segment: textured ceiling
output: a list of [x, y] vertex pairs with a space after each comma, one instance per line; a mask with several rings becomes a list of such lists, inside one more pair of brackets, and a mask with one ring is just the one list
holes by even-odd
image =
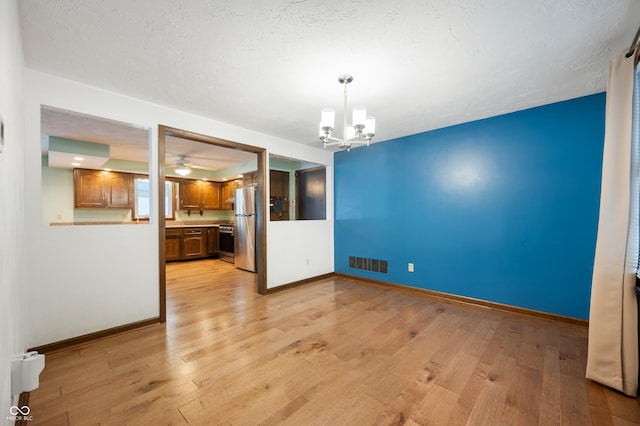
[[333, 107], [340, 116], [343, 91], [336, 78], [345, 71], [355, 77], [349, 88], [350, 106], [365, 105], [378, 122], [375, 142], [598, 92], [605, 90], [608, 62], [614, 52], [627, 48], [640, 22], [640, 0], [552, 0], [372, 1], [318, 0], [264, 1], [90, 0], [20, 0], [19, 4], [26, 65], [31, 68], [306, 144], [321, 146], [316, 137], [320, 108]]

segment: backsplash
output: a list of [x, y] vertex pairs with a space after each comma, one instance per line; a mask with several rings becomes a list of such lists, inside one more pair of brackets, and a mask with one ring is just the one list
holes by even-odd
[[186, 211], [175, 211], [175, 222], [186, 222], [209, 221], [225, 221], [232, 222], [234, 219], [234, 212], [231, 210], [205, 210], [201, 216], [198, 212], [193, 212], [189, 216]]

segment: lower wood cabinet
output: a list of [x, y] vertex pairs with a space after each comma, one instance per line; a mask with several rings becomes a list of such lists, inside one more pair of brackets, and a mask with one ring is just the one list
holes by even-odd
[[171, 261], [195, 259], [199, 259], [218, 255], [218, 227], [186, 227], [184, 228], [167, 228], [165, 231], [165, 259], [167, 262]]
[[182, 235], [182, 229], [166, 229], [165, 234], [165, 257], [166, 261], [173, 261], [181, 259]]
[[183, 232], [183, 259], [198, 258], [202, 258], [207, 256], [206, 234], [204, 232], [203, 228], [186, 228], [182, 230]]

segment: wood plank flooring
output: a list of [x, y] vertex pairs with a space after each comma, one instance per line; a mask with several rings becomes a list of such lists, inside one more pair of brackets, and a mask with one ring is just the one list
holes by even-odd
[[584, 379], [587, 341], [587, 328], [439, 299], [413, 292], [335, 276], [266, 296], [256, 295], [256, 274], [246, 273], [216, 259], [167, 265], [168, 319], [166, 325], [154, 325], [48, 354], [39, 389], [31, 392], [30, 405], [33, 425], [160, 425], [164, 424], [295, 425], [640, 425], [640, 408], [636, 400]]

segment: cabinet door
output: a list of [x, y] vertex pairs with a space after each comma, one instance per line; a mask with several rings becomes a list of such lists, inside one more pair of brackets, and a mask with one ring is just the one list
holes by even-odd
[[130, 174], [109, 172], [104, 175], [106, 176], [105, 183], [106, 203], [106, 207], [111, 208], [133, 208], [133, 199], [134, 195], [133, 186], [133, 175]]
[[181, 260], [182, 231], [180, 229], [167, 229], [165, 236], [165, 257], [166, 261], [170, 261]]
[[197, 258], [206, 257], [206, 238], [202, 228], [188, 228], [183, 230], [183, 249], [182, 258], [186, 259], [191, 258]]
[[250, 173], [245, 173], [243, 174], [242, 185], [246, 187], [251, 186], [256, 186], [258, 185], [257, 180], [258, 182], [257, 176], [257, 172], [248, 172]]
[[221, 205], [222, 209], [229, 210], [233, 209], [232, 208], [232, 203], [226, 201], [233, 197], [233, 195], [231, 185], [232, 182], [225, 182], [222, 184], [221, 193]]
[[233, 203], [226, 201], [235, 197], [235, 190], [243, 187], [242, 180], [238, 179], [238, 180], [223, 182], [221, 190], [221, 208], [227, 210], [233, 210]]
[[288, 212], [289, 195], [290, 173], [286, 171], [270, 170], [270, 220], [272, 221], [289, 220], [289, 210]]
[[217, 210], [221, 208], [221, 184], [217, 182], [210, 182], [201, 182], [202, 192], [202, 199], [201, 208], [204, 210]]
[[185, 179], [179, 181], [179, 196], [180, 200], [179, 204], [181, 210], [201, 210], [201, 199], [202, 197], [200, 181], [194, 180], [189, 180]]
[[105, 206], [105, 195], [104, 190], [105, 176], [105, 172], [93, 170], [78, 169], [74, 169], [74, 206], [77, 208], [101, 208]]
[[219, 253], [219, 228], [207, 228], [207, 234], [208, 256], [217, 256]]

